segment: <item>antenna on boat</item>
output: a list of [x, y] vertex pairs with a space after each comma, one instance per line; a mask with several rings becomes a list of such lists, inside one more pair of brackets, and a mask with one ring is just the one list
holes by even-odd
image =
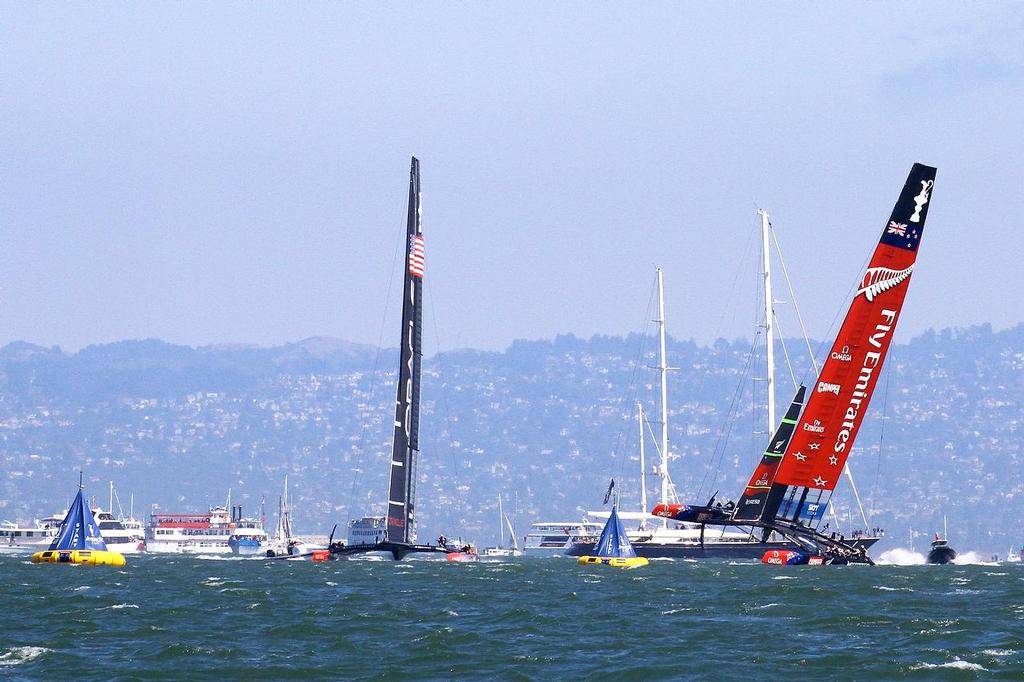
[[80, 474], [79, 489], [83, 489], [83, 472], [84, 471], [80, 470]]

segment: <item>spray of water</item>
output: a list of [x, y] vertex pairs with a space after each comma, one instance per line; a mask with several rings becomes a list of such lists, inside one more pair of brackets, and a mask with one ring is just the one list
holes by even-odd
[[875, 562], [880, 565], [896, 565], [901, 566], [922, 565], [926, 563], [926, 557], [922, 554], [913, 550], [904, 548], [896, 548], [886, 551], [881, 554]]

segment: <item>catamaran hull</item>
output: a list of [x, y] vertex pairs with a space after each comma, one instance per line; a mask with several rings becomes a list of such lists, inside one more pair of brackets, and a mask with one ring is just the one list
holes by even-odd
[[[793, 542], [783, 541], [777, 542], [721, 543], [705, 542], [703, 546], [696, 544], [664, 544], [633, 541], [632, 545], [636, 555], [650, 559], [661, 558], [700, 560], [746, 560], [760, 562], [767, 551], [796, 552], [807, 553], [805, 549]], [[576, 543], [566, 551], [566, 555], [578, 557], [593, 554], [593, 544], [585, 543]], [[850, 543], [856, 547], [862, 547], [866, 550], [877, 541], [877, 538], [864, 538]]]

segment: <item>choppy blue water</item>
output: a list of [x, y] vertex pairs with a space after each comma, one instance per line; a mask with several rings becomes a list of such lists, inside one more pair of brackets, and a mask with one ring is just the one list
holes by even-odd
[[484, 678], [543, 679], [618, 675], [631, 679], [779, 679], [790, 676], [853, 679], [923, 679], [1024, 678], [1024, 566], [1020, 565], [788, 567], [659, 561], [636, 571], [580, 566], [566, 559], [524, 559], [493, 563], [342, 561], [326, 563], [130, 556], [127, 569], [30, 564], [22, 558], [0, 557], [0, 677], [81, 679]]

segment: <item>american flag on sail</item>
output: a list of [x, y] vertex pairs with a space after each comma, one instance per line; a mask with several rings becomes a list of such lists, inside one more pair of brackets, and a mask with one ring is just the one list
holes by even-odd
[[419, 278], [423, 278], [425, 265], [424, 258], [424, 241], [422, 235], [417, 234], [411, 236], [410, 240], [408, 260], [408, 271], [410, 275]]

